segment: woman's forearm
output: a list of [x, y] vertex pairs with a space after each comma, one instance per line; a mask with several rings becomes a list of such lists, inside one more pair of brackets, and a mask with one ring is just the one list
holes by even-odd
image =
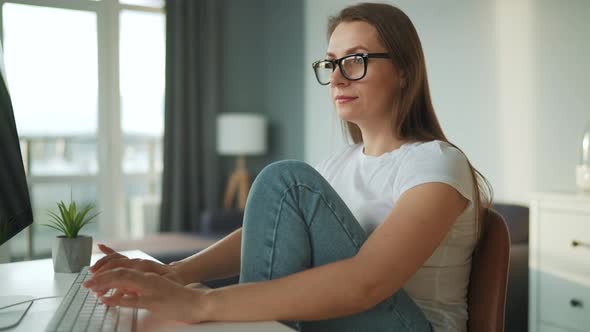
[[230, 277], [240, 274], [241, 248], [241, 238], [242, 236], [241, 227], [214, 244], [203, 250], [174, 264], [175, 269], [185, 284], [186, 284]]
[[212, 321], [249, 321], [280, 320], [289, 321], [330, 319], [360, 312], [369, 309], [370, 304], [362, 274], [355, 270], [355, 264], [353, 259], [346, 259], [286, 276], [282, 278], [266, 281], [242, 284], [209, 290], [205, 296], [204, 304], [205, 315]]

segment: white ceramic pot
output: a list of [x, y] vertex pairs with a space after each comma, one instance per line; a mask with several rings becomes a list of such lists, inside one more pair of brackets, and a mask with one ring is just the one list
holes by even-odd
[[72, 273], [80, 272], [84, 266], [89, 266], [92, 250], [92, 237], [81, 235], [76, 238], [70, 239], [63, 236], [59, 236], [55, 238], [52, 248], [52, 258], [55, 272]]

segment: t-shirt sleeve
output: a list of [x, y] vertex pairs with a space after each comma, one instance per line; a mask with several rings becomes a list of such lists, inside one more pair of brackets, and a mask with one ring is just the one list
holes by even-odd
[[470, 168], [466, 157], [462, 152], [448, 144], [440, 141], [432, 141], [421, 145], [410, 151], [400, 166], [394, 187], [394, 202], [406, 191], [416, 186], [427, 183], [434, 182], [444, 183], [450, 185], [471, 202], [473, 202], [473, 181]]

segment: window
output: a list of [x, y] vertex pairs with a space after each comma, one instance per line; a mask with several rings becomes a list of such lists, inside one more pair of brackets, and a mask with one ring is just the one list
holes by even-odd
[[123, 4], [133, 5], [144, 6], [148, 6], [158, 8], [163, 8], [164, 6], [164, 0], [121, 0], [120, 2]]
[[163, 117], [165, 78], [165, 44], [165, 18], [157, 13], [122, 10], [120, 14], [120, 80], [121, 102], [121, 123], [124, 139], [123, 162], [125, 202], [131, 236], [141, 236], [141, 230], [154, 229], [153, 225], [158, 217], [157, 213], [147, 214], [154, 201], [158, 201], [161, 190], [162, 154]]
[[84, 231], [97, 238], [129, 237], [137, 220], [132, 221], [131, 202], [148, 197], [151, 202], [161, 194], [162, 150], [165, 68], [165, 18], [162, 1], [71, 0], [57, 3], [51, 0], [0, 0], [0, 19], [8, 85], [12, 96], [34, 211], [35, 222], [28, 230], [33, 242], [25, 241], [26, 234], [22, 233], [10, 242], [13, 256], [17, 259], [28, 256], [43, 257], [50, 255], [51, 242], [56, 232], [39, 224], [47, 223], [47, 209], [54, 209], [58, 200], [69, 201], [71, 194], [79, 203], [95, 203], [101, 213], [94, 224]]

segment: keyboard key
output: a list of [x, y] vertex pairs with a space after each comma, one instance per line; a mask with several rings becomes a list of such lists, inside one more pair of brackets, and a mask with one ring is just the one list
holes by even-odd
[[94, 295], [93, 293], [89, 293], [87, 297], [85, 302], [84, 302], [79, 314], [73, 327], [73, 331], [84, 331], [89, 324], [91, 318], [95, 308], [98, 299]]
[[86, 278], [89, 274], [88, 271], [88, 267], [84, 267], [79, 273], [75, 281], [73, 282], [78, 283], [82, 283]]
[[96, 306], [93, 314], [91, 317], [89, 325], [87, 331], [101, 331], [101, 330], [105, 316], [107, 306], [99, 302]]
[[119, 307], [115, 307], [111, 306], [106, 308], [108, 309], [107, 310], [106, 315], [102, 329], [103, 332], [112, 332], [116, 331], [119, 315]]
[[82, 305], [88, 294], [88, 291], [84, 288], [79, 287], [78, 283], [78, 291], [74, 299], [71, 303], [70, 307], [63, 318], [61, 323], [59, 326], [58, 331], [71, 331], [73, 327], [81, 309]]
[[137, 314], [137, 309], [131, 308], [120, 308], [119, 311], [119, 322], [117, 330], [117, 332], [132, 332], [133, 330], [133, 324], [136, 318]]

